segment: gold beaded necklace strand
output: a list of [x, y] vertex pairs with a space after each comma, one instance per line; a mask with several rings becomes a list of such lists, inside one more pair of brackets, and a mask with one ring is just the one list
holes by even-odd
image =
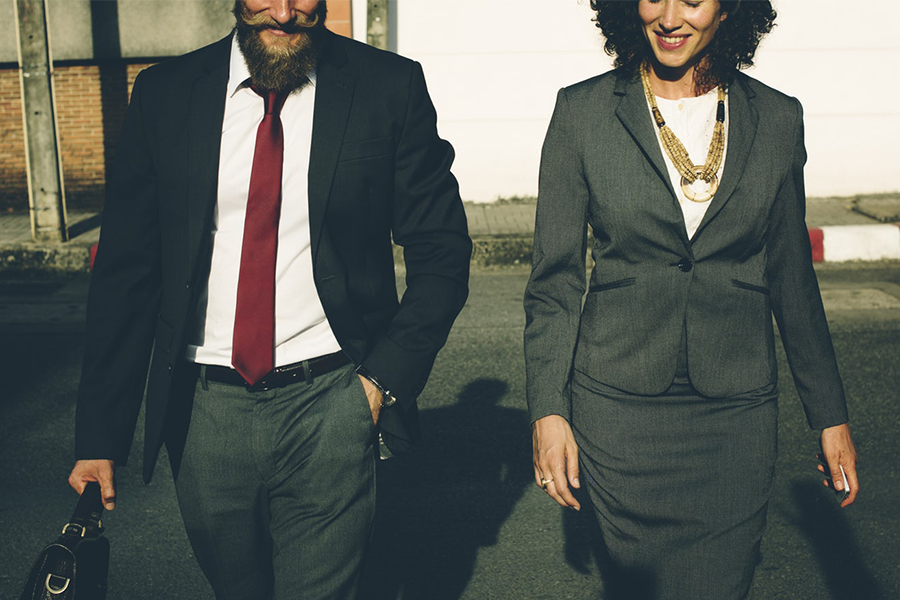
[[[660, 133], [663, 147], [681, 176], [681, 188], [686, 198], [694, 202], [702, 203], [711, 199], [716, 193], [719, 183], [717, 174], [723, 157], [725, 141], [725, 89], [721, 84], [718, 88], [718, 100], [715, 125], [705, 165], [694, 165], [686, 149], [671, 129], [667, 125], [658, 107], [656, 99], [651, 87], [649, 76], [649, 64], [645, 61], [642, 65], [640, 71], [644, 91]], [[690, 187], [699, 178], [709, 185], [704, 192], [697, 193]]]

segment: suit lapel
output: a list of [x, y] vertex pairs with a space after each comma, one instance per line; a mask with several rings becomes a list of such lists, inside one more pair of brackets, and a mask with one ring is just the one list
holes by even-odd
[[187, 190], [189, 255], [194, 267], [201, 240], [208, 238], [209, 220], [216, 201], [219, 158], [228, 76], [228, 66], [231, 44], [231, 35], [213, 47], [202, 74], [194, 81], [191, 91], [188, 125], [188, 183]]
[[621, 97], [616, 110], [616, 115], [634, 139], [650, 162], [654, 169], [664, 182], [675, 200], [676, 197], [670, 181], [667, 168], [660, 147], [655, 126], [652, 121], [643, 89], [639, 82], [634, 82], [621, 75], [616, 84], [615, 94]]
[[669, 192], [671, 201], [668, 213], [668, 218], [678, 230], [679, 236], [687, 247], [690, 247], [683, 215], [673, 188], [659, 142], [655, 125], [651, 117], [641, 83], [620, 75], [616, 83], [615, 94], [621, 97], [615, 114], [637, 144]]
[[313, 260], [317, 257], [326, 208], [352, 102], [355, 80], [347, 62], [347, 57], [334, 35], [329, 33], [316, 72], [316, 91], [308, 182], [310, 235]]
[[722, 179], [720, 186], [701, 222], [695, 235], [694, 240], [718, 213], [733, 194], [743, 174], [750, 151], [755, 138], [758, 124], [758, 114], [750, 99], [755, 95], [739, 74], [729, 88], [728, 109], [728, 134], [726, 156]]

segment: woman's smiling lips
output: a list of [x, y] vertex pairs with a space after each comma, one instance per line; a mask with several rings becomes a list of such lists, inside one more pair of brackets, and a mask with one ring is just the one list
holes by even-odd
[[678, 49], [684, 45], [690, 36], [686, 35], [673, 36], [671, 35], [664, 35], [658, 32], [654, 32], [657, 38], [660, 47], [664, 50], [670, 51]]

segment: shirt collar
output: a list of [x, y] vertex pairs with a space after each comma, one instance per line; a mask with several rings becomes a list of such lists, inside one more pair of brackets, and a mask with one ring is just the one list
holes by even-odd
[[[229, 68], [229, 77], [227, 87], [228, 98], [233, 97], [239, 90], [250, 87], [250, 75], [235, 33], [232, 38]], [[316, 84], [316, 73], [314, 69], [309, 75], [310, 84], [314, 89]]]

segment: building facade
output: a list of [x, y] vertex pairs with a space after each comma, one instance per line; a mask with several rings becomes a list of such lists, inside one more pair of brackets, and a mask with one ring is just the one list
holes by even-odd
[[[47, 0], [58, 132], [68, 208], [94, 211], [102, 208], [106, 173], [112, 158], [135, 77], [144, 67], [189, 51], [226, 36], [234, 24], [230, 11], [234, 0]], [[17, 48], [17, 32], [12, 1], [0, 3], [0, 211], [28, 211], [25, 147]], [[351, 0], [329, 0], [328, 27], [339, 34], [351, 36]]]
[[[450, 3], [433, 0], [389, 0], [389, 48], [422, 63], [439, 117], [440, 133], [457, 148], [455, 169], [464, 199], [479, 201], [535, 194], [541, 145], [558, 88], [610, 69], [588, 0], [458, 0]], [[808, 194], [818, 196], [900, 191], [894, 140], [900, 139], [900, 81], [892, 75], [900, 61], [900, 44], [891, 29], [894, 0], [871, 0], [857, 5], [841, 0], [775, 0], [779, 15], [775, 31], [764, 41], [750, 74], [804, 102], [809, 159], [806, 172]], [[231, 0], [48, 0], [58, 115], [68, 207], [97, 209], [102, 205], [103, 184], [134, 77], [145, 66], [219, 39], [232, 28]], [[12, 1], [0, 4], [0, 208], [27, 210], [23, 133]], [[329, 28], [365, 41], [367, 0], [329, 0]]]

